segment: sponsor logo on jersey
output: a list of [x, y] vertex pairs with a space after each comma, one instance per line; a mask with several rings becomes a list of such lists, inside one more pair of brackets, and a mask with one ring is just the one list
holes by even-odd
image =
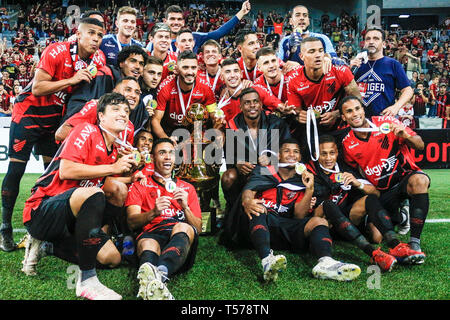
[[333, 110], [334, 107], [336, 103], [336, 98], [335, 98], [330, 101], [325, 101], [324, 100], [323, 105], [314, 106], [314, 107], [311, 106], [314, 110], [323, 114], [332, 110]]
[[94, 127], [90, 125], [86, 125], [81, 131], [79, 135], [75, 141], [74, 144], [76, 146], [80, 149], [82, 149], [84, 144], [92, 132], [96, 131], [95, 127]]
[[379, 164], [371, 168], [370, 169], [367, 165], [364, 171], [367, 176], [376, 175], [376, 176], [380, 176], [383, 171], [384, 168], [386, 172], [390, 172], [394, 167], [395, 163], [397, 162], [397, 158], [394, 156], [392, 156], [387, 159], [381, 159], [381, 164]]
[[67, 51], [67, 47], [64, 45], [56, 45], [50, 52], [49, 50], [49, 54], [52, 58], [56, 58], [61, 52]]
[[181, 123], [181, 122], [184, 117], [184, 115], [182, 114], [178, 114], [175, 112], [173, 112], [169, 114], [169, 117], [174, 120], [175, 120], [180, 123]]

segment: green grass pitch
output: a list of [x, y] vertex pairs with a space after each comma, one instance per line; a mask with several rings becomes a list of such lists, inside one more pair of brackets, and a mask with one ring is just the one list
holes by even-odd
[[[425, 223], [422, 239], [422, 247], [428, 257], [424, 265], [417, 266], [405, 266], [397, 265], [391, 273], [383, 273], [379, 278], [370, 268], [369, 259], [365, 254], [348, 243], [336, 240], [333, 245], [335, 258], [343, 261], [355, 263], [361, 267], [361, 276], [352, 282], [338, 282], [314, 279], [310, 274], [316, 260], [308, 253], [297, 255], [287, 252], [280, 252], [286, 255], [288, 263], [287, 270], [281, 275], [276, 283], [264, 284], [262, 280], [262, 268], [255, 251], [249, 250], [230, 251], [217, 244], [217, 236], [201, 236], [195, 265], [189, 272], [172, 278], [168, 284], [169, 289], [177, 300], [334, 300], [338, 299], [349, 300], [361, 299], [366, 300], [448, 300], [450, 296], [449, 268], [450, 264], [449, 253], [447, 245], [450, 223]], [[0, 300], [76, 300], [75, 291], [72, 286], [73, 274], [70, 264], [55, 257], [44, 257], [38, 265], [38, 275], [34, 277], [27, 277], [20, 271], [24, 248], [10, 253], [0, 252]], [[429, 219], [450, 218], [450, 170], [426, 170], [431, 179]], [[103, 283], [122, 295], [125, 300], [135, 300], [138, 287], [135, 271], [125, 265], [112, 270], [98, 270], [98, 277]], [[21, 183], [21, 191], [16, 205], [13, 223], [14, 229], [23, 229], [22, 218], [23, 205], [38, 175], [34, 174], [26, 174]], [[15, 240], [19, 241], [25, 233], [15, 233]], [[402, 236], [402, 240], [407, 240], [407, 236]]]

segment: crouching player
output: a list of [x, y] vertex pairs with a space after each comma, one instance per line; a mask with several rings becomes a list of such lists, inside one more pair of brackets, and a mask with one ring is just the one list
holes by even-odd
[[429, 208], [429, 200], [428, 189], [430, 185], [430, 179], [415, 163], [411, 154], [409, 148], [420, 150], [424, 149], [424, 142], [416, 133], [402, 124], [396, 119], [390, 116], [377, 116], [366, 118], [362, 102], [357, 97], [349, 96], [343, 99], [339, 106], [342, 118], [352, 128], [343, 141], [344, 160], [354, 168], [359, 168], [370, 182], [380, 191], [380, 201], [383, 207], [389, 212], [392, 222], [403, 223], [399, 211], [402, 200], [409, 199], [410, 205], [410, 243], [402, 245], [417, 252], [416, 258], [406, 257], [401, 262], [412, 264], [420, 264], [424, 262], [425, 256], [420, 247], [420, 238]]
[[109, 93], [100, 99], [98, 105], [98, 124], [83, 123], [75, 127], [60, 148], [47, 169], [34, 186], [31, 197], [26, 201], [23, 214], [23, 221], [31, 237], [26, 247], [22, 270], [29, 275], [35, 274], [35, 267], [41, 255], [40, 245], [42, 241], [58, 242], [68, 238], [74, 237], [76, 244], [76, 255], [81, 273], [76, 285], [76, 295], [92, 300], [120, 300], [121, 296], [101, 283], [96, 276], [96, 261], [110, 265], [119, 265], [121, 256], [112, 242], [101, 229], [107, 209], [106, 196], [101, 188], [107, 176], [120, 175], [130, 170], [135, 163], [132, 155], [117, 158], [118, 153], [114, 143], [122, 131], [126, 129], [130, 110], [127, 99], [118, 93]]
[[132, 230], [142, 230], [137, 239], [137, 252], [139, 259], [139, 265], [138, 278], [140, 286], [138, 296], [146, 300], [171, 300], [173, 297], [166, 286], [167, 279], [178, 272], [186, 271], [193, 265], [198, 244], [198, 235], [201, 229], [201, 211], [196, 191], [192, 185], [176, 178], [172, 178], [174, 172], [175, 156], [175, 150], [174, 143], [169, 138], [162, 138], [155, 141], [152, 150], [154, 165], [154, 174], [147, 178], [147, 183], [142, 186], [140, 182], [136, 182], [130, 187], [128, 197], [126, 201], [128, 224]]
[[[399, 241], [388, 213], [381, 205], [378, 198], [379, 193], [371, 183], [361, 177], [350, 167], [339, 158], [339, 154], [335, 138], [329, 135], [322, 135], [319, 140], [319, 153], [318, 162], [311, 162], [308, 167], [315, 175], [316, 185], [320, 185], [324, 194], [318, 197], [325, 200], [316, 208], [316, 214], [323, 210], [324, 215], [338, 235], [353, 243], [370, 257], [372, 263], [376, 263], [383, 271], [390, 271], [398, 260], [403, 262], [423, 258], [423, 254], [410, 249], [406, 244]], [[390, 249], [388, 254], [370, 244], [366, 237], [358, 229], [366, 230], [366, 221], [368, 221], [368, 228], [376, 242], [380, 242], [383, 238]]]
[[[237, 214], [247, 216], [246, 223], [248, 227], [246, 233], [261, 259], [264, 277], [265, 281], [275, 281], [278, 276], [278, 272], [286, 268], [286, 258], [281, 255], [274, 255], [271, 248], [280, 249], [288, 249], [299, 252], [309, 247], [312, 254], [319, 259], [312, 271], [314, 277], [324, 279], [331, 279], [341, 281], [351, 281], [360, 275], [360, 268], [353, 264], [343, 263], [332, 259], [332, 243], [327, 221], [322, 218], [309, 216], [311, 201], [314, 190], [314, 176], [305, 169], [300, 176], [296, 171], [296, 164], [301, 161], [300, 148], [296, 139], [288, 139], [281, 142], [279, 154], [279, 166], [277, 172], [273, 166], [257, 166], [249, 178], [242, 194], [242, 207], [237, 209], [243, 211]], [[240, 226], [238, 230], [244, 230]]]

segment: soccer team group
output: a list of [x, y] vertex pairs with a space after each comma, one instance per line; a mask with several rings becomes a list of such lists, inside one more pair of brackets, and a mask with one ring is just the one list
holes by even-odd
[[[275, 281], [287, 265], [286, 256], [274, 254], [273, 250], [309, 251], [318, 261], [311, 273], [317, 278], [351, 282], [362, 272], [358, 266], [332, 259], [332, 238], [346, 239], [358, 247], [383, 271], [389, 272], [396, 264], [422, 264], [427, 256], [421, 251], [420, 238], [429, 207], [428, 189], [431, 179], [414, 164], [409, 148], [423, 149], [424, 143], [416, 133], [399, 122], [395, 116], [414, 93], [398, 61], [383, 56], [384, 31], [376, 27], [368, 29], [364, 38], [369, 60], [355, 58], [347, 66], [336, 55], [329, 39], [324, 35], [309, 31], [308, 9], [300, 5], [293, 8], [291, 22], [296, 33], [281, 40], [278, 52], [260, 45], [256, 33], [245, 29], [236, 34], [236, 46], [241, 58], [223, 57], [217, 40], [232, 30], [252, 8], [247, 0], [237, 15], [213, 33], [196, 33], [184, 28], [183, 12], [179, 6], [169, 6], [164, 20], [153, 27], [149, 45], [145, 49], [132, 38], [136, 25], [136, 9], [129, 7], [119, 8], [116, 20], [118, 34], [104, 34], [103, 16], [94, 10], [84, 13], [75, 36], [68, 41], [51, 44], [43, 52], [33, 80], [16, 99], [11, 122], [8, 171], [2, 183], [2, 219], [0, 247], [3, 251], [15, 250], [11, 220], [21, 180], [32, 149], [43, 156], [45, 171], [33, 187], [24, 207], [23, 222], [28, 232], [22, 271], [29, 276], [36, 275], [39, 261], [44, 255], [52, 255], [78, 265], [80, 270], [75, 295], [89, 299], [122, 299], [121, 295], [103, 285], [96, 276], [96, 267], [114, 268], [120, 265], [127, 250], [134, 250], [139, 286], [138, 297], [145, 300], [174, 298], [168, 288], [169, 277], [193, 267], [202, 225], [200, 202], [193, 185], [176, 177], [176, 154], [183, 143], [173, 132], [178, 129], [192, 130], [191, 125], [183, 121], [191, 106], [200, 103], [207, 117], [202, 128], [214, 130], [223, 143], [227, 131], [241, 132], [233, 143], [218, 144], [218, 151], [226, 155], [227, 168], [220, 178], [226, 204], [221, 241], [230, 246], [252, 246], [260, 257], [264, 281]], [[133, 241], [122, 247], [110, 238], [118, 232], [131, 236]], [[397, 236], [410, 231], [409, 243], [402, 243]], [[217, 188], [212, 200], [220, 207]], [[377, 245], [383, 241], [390, 251], [385, 252]], [[242, 146], [244, 153], [236, 152]]]

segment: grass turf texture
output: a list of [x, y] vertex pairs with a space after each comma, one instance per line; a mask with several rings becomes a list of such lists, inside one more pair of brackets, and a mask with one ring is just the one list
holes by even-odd
[[[397, 265], [391, 273], [381, 274], [378, 290], [374, 274], [369, 268], [369, 258], [362, 252], [347, 242], [335, 241], [333, 245], [334, 257], [340, 260], [357, 264], [361, 269], [361, 275], [354, 282], [340, 282], [313, 279], [311, 271], [316, 261], [309, 253], [298, 255], [281, 251], [275, 252], [286, 255], [288, 263], [286, 272], [280, 275], [276, 283], [263, 284], [261, 263], [254, 250], [244, 250], [230, 251], [217, 244], [217, 236], [201, 236], [195, 264], [189, 272], [175, 277], [168, 283], [168, 288], [177, 300], [316, 300], [355, 299], [398, 300], [417, 299], [446, 300], [450, 298], [450, 288], [448, 278], [448, 268], [450, 264], [447, 243], [450, 223], [426, 223], [422, 237], [422, 247], [428, 257], [424, 265], [417, 266], [405, 266]], [[38, 263], [38, 277], [26, 277], [20, 270], [24, 252], [24, 248], [10, 253], [0, 252], [0, 300], [76, 300], [75, 289], [69, 289], [73, 275], [69, 268], [71, 264], [54, 257], [45, 257]], [[430, 192], [430, 208], [428, 219], [450, 218], [450, 191], [449, 186], [450, 170], [426, 170], [432, 181]], [[98, 277], [104, 284], [122, 295], [124, 299], [135, 300], [138, 288], [136, 271], [124, 266], [111, 270], [97, 270]], [[25, 174], [21, 184], [21, 192], [18, 198], [13, 219], [13, 228], [23, 229], [22, 218], [23, 205], [38, 175], [34, 174]], [[15, 233], [15, 240], [19, 241], [24, 233]], [[401, 240], [407, 241], [408, 237], [402, 235]], [[1, 180], [5, 175], [0, 175]]]

